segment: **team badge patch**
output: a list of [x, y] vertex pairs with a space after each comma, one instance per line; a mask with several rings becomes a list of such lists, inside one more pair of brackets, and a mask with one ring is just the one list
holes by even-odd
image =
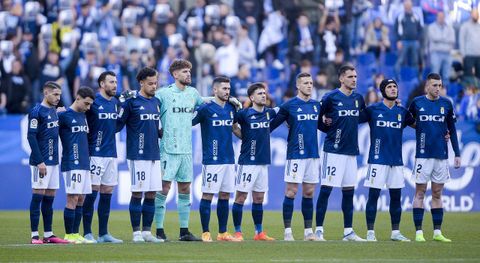
[[358, 100], [355, 100], [355, 105], [357, 109], [359, 107], [358, 102]]
[[267, 120], [270, 120], [269, 112], [266, 113]]
[[398, 114], [398, 121], [401, 121], [402, 120], [401, 115], [402, 114]]
[[30, 128], [33, 129], [37, 129], [38, 125], [38, 120], [36, 119], [31, 119], [30, 124]]
[[315, 112], [318, 112], [316, 105], [313, 106]]
[[233, 113], [234, 112], [230, 111], [230, 116], [233, 120], [234, 116]]
[[443, 114], [444, 114], [444, 107], [441, 107], [440, 109], [440, 113]]
[[121, 108], [119, 114], [117, 115], [121, 118], [124, 112], [124, 110], [125, 109]]

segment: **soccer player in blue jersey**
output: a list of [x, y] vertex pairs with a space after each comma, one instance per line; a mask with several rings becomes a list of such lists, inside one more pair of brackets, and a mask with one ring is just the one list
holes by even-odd
[[216, 239], [219, 241], [239, 241], [227, 232], [227, 226], [229, 210], [229, 203], [230, 193], [234, 192], [235, 170], [235, 165], [232, 141], [232, 128], [235, 109], [228, 101], [230, 94], [230, 79], [225, 77], [218, 77], [214, 79], [212, 84], [215, 97], [213, 101], [202, 105], [195, 111], [192, 125], [196, 125], [200, 123], [201, 127], [202, 141], [203, 164], [202, 173], [202, 196], [199, 209], [202, 228], [202, 241], [207, 242], [211, 242], [212, 240], [209, 228], [210, 215], [211, 211], [211, 204], [214, 194], [218, 194], [217, 213], [219, 227], [219, 231]]
[[415, 198], [413, 204], [413, 218], [416, 229], [416, 241], [422, 242], [426, 241], [423, 235], [422, 225], [424, 212], [424, 199], [428, 182], [431, 181], [432, 196], [431, 205], [431, 210], [434, 229], [433, 240], [443, 242], [451, 242], [451, 240], [443, 236], [441, 230], [441, 226], [443, 219], [442, 196], [442, 192], [444, 185], [450, 179], [448, 164], [448, 149], [447, 142], [439, 139], [449, 134], [453, 150], [455, 155], [454, 160], [454, 167], [459, 168], [461, 164], [460, 153], [455, 124], [456, 119], [453, 106], [450, 100], [440, 96], [439, 93], [442, 86], [442, 80], [440, 74], [432, 73], [427, 76], [425, 89], [427, 95], [416, 97], [410, 105], [409, 110], [416, 121], [416, 159], [413, 174], [416, 184], [416, 189]]
[[298, 185], [302, 184], [303, 193], [302, 204], [302, 212], [304, 219], [304, 240], [316, 241], [312, 228], [313, 208], [313, 197], [316, 185], [319, 181], [320, 162], [319, 158], [317, 128], [320, 109], [320, 102], [311, 99], [313, 84], [312, 76], [308, 73], [299, 73], [296, 78], [296, 84], [298, 91], [297, 96], [281, 105], [277, 114], [270, 125], [271, 132], [285, 121], [286, 121], [289, 127], [287, 151], [287, 161], [284, 178], [286, 185], [285, 197], [283, 203], [283, 217], [285, 230], [284, 235], [284, 240], [289, 241], [294, 241], [291, 226], [295, 196], [298, 190]]
[[116, 157], [117, 157], [115, 136], [118, 107], [119, 102], [114, 96], [116, 95], [117, 81], [115, 73], [111, 71], [105, 71], [98, 77], [99, 92], [96, 96], [90, 110], [86, 112], [89, 129], [90, 174], [92, 183], [92, 193], [86, 195], [83, 207], [83, 216], [84, 238], [89, 240], [96, 241], [92, 233], [91, 226], [94, 210], [94, 204], [98, 193], [100, 190], [100, 197], [98, 205], [99, 235], [98, 242], [103, 243], [107, 242], [112, 243], [122, 243], [123, 241], [116, 238], [109, 234], [107, 228], [110, 211], [110, 203], [114, 187], [118, 182], [118, 175]]
[[[36, 105], [29, 114], [28, 119], [28, 133], [27, 137], [31, 150], [30, 158], [29, 162], [31, 170], [32, 196], [30, 207], [31, 239], [31, 244], [56, 243], [67, 243], [69, 242], [55, 236], [52, 231], [53, 211], [53, 203], [56, 191], [59, 187], [59, 175], [58, 136], [59, 130], [57, 113], [55, 107], [59, 104], [61, 93], [61, 88], [56, 82], [46, 82], [43, 88], [44, 97], [41, 103]], [[44, 224], [44, 240], [39, 239], [38, 228], [41, 211]]]
[[234, 225], [236, 231], [234, 236], [239, 240], [243, 240], [243, 236], [241, 228], [243, 206], [249, 192], [252, 192], [252, 215], [255, 227], [255, 233], [254, 240], [261, 241], [272, 241], [275, 239], [268, 236], [263, 229], [263, 204], [265, 192], [268, 191], [268, 166], [271, 162], [270, 145], [270, 122], [275, 117], [276, 113], [273, 109], [265, 107], [267, 94], [265, 86], [261, 83], [254, 83], [248, 87], [247, 93], [252, 103], [252, 107], [240, 111], [235, 115], [234, 126], [234, 132], [242, 141], [240, 155], [238, 162], [239, 166], [236, 181], [236, 192], [235, 201], [232, 208], [232, 212]]
[[[157, 87], [158, 75], [156, 70], [145, 66], [138, 74], [136, 78], [140, 85], [140, 91], [136, 97], [128, 99], [122, 106], [117, 121], [117, 131], [122, 129], [126, 124], [127, 130], [127, 159], [129, 168], [131, 175], [131, 188], [132, 194], [129, 207], [131, 224], [133, 229], [133, 242], [138, 243], [149, 242], [158, 243], [163, 241], [152, 235], [151, 230], [155, 209], [155, 197], [156, 191], [162, 190], [162, 182], [160, 166], [160, 155], [158, 142], [160, 135], [160, 129], [159, 125], [160, 115], [160, 103], [158, 99], [154, 97]], [[140, 222], [142, 218], [142, 231], [140, 231]], [[142, 198], [143, 193], [145, 193], [143, 203]]]
[[386, 186], [389, 190], [390, 198], [390, 212], [392, 229], [391, 240], [396, 241], [411, 241], [403, 236], [399, 230], [402, 210], [401, 205], [401, 190], [405, 185], [403, 172], [402, 149], [402, 139], [403, 129], [407, 126], [413, 125], [415, 121], [407, 109], [396, 104], [396, 100], [398, 97], [398, 86], [394, 79], [384, 79], [380, 84], [380, 90], [383, 97], [383, 101], [374, 104], [366, 108], [361, 115], [361, 121], [368, 121], [370, 128], [370, 143], [367, 174], [363, 185], [369, 189], [369, 194], [366, 206], [367, 237], [367, 241], [377, 241], [375, 235], [374, 226], [377, 210], [377, 204], [381, 189]]
[[63, 175], [67, 197], [67, 203], [64, 210], [65, 240], [74, 243], [93, 243], [93, 241], [85, 239], [79, 234], [79, 228], [82, 217], [83, 203], [85, 194], [91, 194], [91, 178], [89, 172], [90, 165], [89, 164], [88, 137], [88, 127], [85, 112], [89, 110], [95, 97], [93, 90], [87, 87], [83, 87], [78, 90], [75, 100], [69, 108], [64, 112], [59, 113], [59, 133], [63, 148], [61, 164], [61, 170]]
[[357, 75], [355, 68], [346, 65], [339, 68], [339, 79], [341, 84], [340, 88], [334, 90], [326, 94], [322, 99], [322, 103], [320, 115], [321, 120], [325, 116], [333, 121], [332, 125], [326, 130], [326, 136], [323, 149], [322, 164], [321, 187], [319, 196], [317, 202], [316, 227], [315, 234], [318, 240], [325, 240], [323, 235], [324, 231], [323, 226], [325, 216], [328, 204], [328, 200], [333, 187], [342, 187], [342, 208], [344, 219], [344, 241], [366, 241], [356, 235], [352, 228], [353, 214], [353, 204], [354, 186], [356, 185], [357, 173], [357, 161], [355, 156], [359, 154], [358, 143], [358, 127], [360, 112], [365, 109], [365, 104], [361, 95], [354, 92], [356, 87]]

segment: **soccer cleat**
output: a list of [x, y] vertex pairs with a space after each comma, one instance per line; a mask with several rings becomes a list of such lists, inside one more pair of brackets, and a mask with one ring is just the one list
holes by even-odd
[[92, 244], [96, 243], [96, 240], [94, 239], [92, 240], [86, 239], [79, 234], [80, 233], [74, 233], [76, 234], [72, 234], [76, 240], [76, 244]]
[[225, 233], [220, 233], [218, 234], [216, 239], [218, 240], [216, 241], [223, 241], [238, 242], [243, 241], [237, 239], [229, 233], [227, 232], [223, 232]]
[[364, 242], [368, 240], [362, 238], [357, 235], [356, 234], [354, 231], [351, 231], [349, 234], [345, 235], [344, 234], [343, 241], [347, 241]]
[[391, 240], [394, 241], [406, 242], [410, 242], [411, 240], [407, 238], [400, 233], [395, 233], [397, 234], [392, 234], [391, 236]]
[[92, 233], [88, 233], [90, 234], [86, 234], [83, 238], [89, 242], [93, 244], [93, 243], [97, 243], [97, 239], [96, 241]]
[[441, 234], [437, 234], [433, 236], [433, 240], [435, 241], [444, 242], [452, 242], [452, 241]]
[[284, 234], [284, 241], [295, 241], [294, 236], [293, 238], [293, 233], [289, 232], [287, 233], [286, 231]]
[[160, 243], [164, 242], [164, 240], [156, 238], [156, 237], [152, 235], [152, 233], [148, 231], [144, 231], [143, 233], [142, 231], [142, 236], [144, 241], [147, 242], [156, 243]]
[[189, 232], [187, 232], [187, 233], [179, 237], [179, 241], [202, 241], [202, 239], [198, 238], [191, 233]]
[[426, 242], [426, 241], [423, 234], [418, 234], [417, 232], [415, 239], [416, 242]]
[[70, 243], [74, 244], [78, 244], [78, 243], [75, 236], [73, 235], [75, 234], [65, 234], [64, 239], [65, 240]]
[[133, 240], [132, 238], [133, 243], [145, 243], [145, 241], [141, 233], [142, 232], [134, 232], [133, 235]]
[[69, 244], [70, 242], [66, 240], [60, 238], [53, 235], [49, 237], [45, 237], [43, 240], [43, 243], [56, 244]]
[[123, 243], [123, 240], [118, 239], [109, 234], [106, 234], [98, 238], [97, 242], [100, 243], [112, 243], [116, 244]]
[[45, 243], [40, 239], [39, 238], [38, 236], [35, 236], [31, 238], [31, 244], [36, 244], [36, 245]]
[[313, 233], [309, 233], [305, 235], [304, 236], [304, 241], [316, 241], [316, 237], [314, 233], [312, 232]]
[[210, 232], [204, 232], [201, 237], [203, 242], [212, 242], [212, 240]]
[[327, 241], [324, 239], [323, 232], [324, 231], [319, 230], [318, 229], [315, 233], [315, 241]]
[[242, 232], [235, 232], [234, 235], [235, 238], [240, 241], [244, 241], [243, 234]]
[[[254, 240], [257, 241], [274, 241], [275, 239], [271, 237], [268, 236], [266, 232], [263, 231], [259, 233], [254, 236]], [[293, 236], [292, 237], [293, 239]]]
[[366, 240], [370, 242], [376, 242], [377, 240], [375, 236], [375, 233], [373, 232], [367, 232]]
[[164, 241], [162, 242], [167, 242], [169, 241], [167, 237], [163, 231], [160, 233], [157, 231], [157, 236], [156, 234], [157, 239], [160, 239]]

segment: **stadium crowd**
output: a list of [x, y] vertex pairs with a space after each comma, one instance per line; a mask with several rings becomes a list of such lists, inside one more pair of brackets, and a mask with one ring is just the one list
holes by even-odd
[[115, 72], [118, 80], [118, 92], [140, 89], [134, 77], [140, 69], [146, 66], [155, 67], [159, 72], [159, 86], [173, 82], [167, 68], [175, 58], [187, 59], [193, 63], [192, 82], [203, 96], [212, 94], [211, 85], [214, 76], [223, 75], [232, 79], [232, 95], [247, 103], [246, 87], [251, 83], [261, 81], [268, 85], [270, 104], [277, 105], [294, 96], [295, 76], [300, 72], [310, 72], [314, 77], [314, 99], [320, 99], [327, 91], [339, 87], [337, 71], [344, 62], [351, 62], [358, 70], [358, 92], [365, 96], [367, 105], [379, 99], [378, 85], [385, 77], [397, 79], [404, 104], [423, 92], [425, 74], [431, 72], [441, 73], [445, 86], [442, 93], [453, 101], [460, 119], [479, 121], [480, 115], [479, 81], [480, 77], [480, 25], [478, 21], [478, 1], [474, 0], [385, 0], [294, 0], [290, 1], [272, 0], [185, 0], [178, 1], [160, 0], [46, 0], [42, 1], [2, 0], [0, 10], [0, 79], [0, 113], [27, 113], [34, 104], [41, 101], [41, 87], [48, 81], [55, 81], [62, 86], [62, 105], [71, 105], [73, 96], [82, 85], [98, 89], [96, 81], [101, 72], [108, 70]]

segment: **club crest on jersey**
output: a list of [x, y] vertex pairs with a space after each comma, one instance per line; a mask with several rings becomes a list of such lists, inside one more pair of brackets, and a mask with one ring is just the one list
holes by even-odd
[[121, 118], [124, 112], [124, 108], [121, 108], [119, 113], [118, 116], [119, 117]]
[[444, 107], [441, 107], [440, 109], [440, 113], [443, 114], [444, 114]]
[[[230, 116], [233, 120], [234, 117], [233, 113], [234, 112], [230, 111]], [[267, 112], [267, 114], [268, 114], [268, 113]]]
[[31, 119], [30, 124], [30, 128], [33, 129], [37, 129], [38, 125], [38, 120], [36, 119]]
[[160, 109], [158, 105], [157, 106], [157, 111], [160, 112]]
[[270, 120], [269, 112], [266, 113], [267, 120]]
[[315, 112], [318, 112], [316, 105], [313, 106]]
[[359, 106], [358, 100], [355, 100], [355, 105], [357, 109]]
[[402, 114], [398, 114], [398, 121], [401, 121], [402, 120], [401, 115]]

